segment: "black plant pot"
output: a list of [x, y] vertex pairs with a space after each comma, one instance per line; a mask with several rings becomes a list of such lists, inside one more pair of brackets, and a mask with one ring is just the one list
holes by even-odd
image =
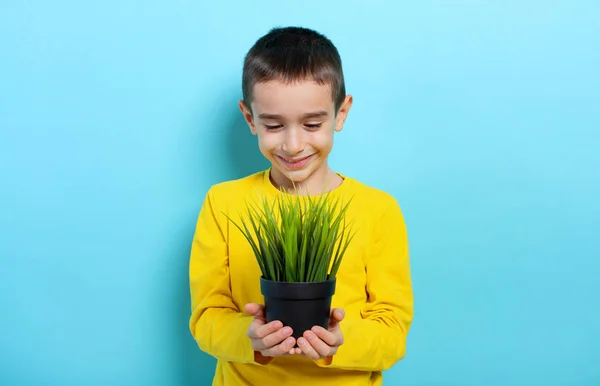
[[261, 278], [261, 291], [265, 300], [265, 309], [267, 322], [278, 320], [282, 322], [284, 326], [290, 326], [293, 331], [293, 337], [297, 339], [302, 336], [305, 331], [309, 330], [314, 326], [320, 326], [326, 329], [328, 328], [332, 297], [335, 292], [336, 279], [320, 282], [305, 282], [297, 283], [272, 281]]

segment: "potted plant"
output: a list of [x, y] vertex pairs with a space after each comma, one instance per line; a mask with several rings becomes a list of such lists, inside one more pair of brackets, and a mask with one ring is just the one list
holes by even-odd
[[335, 293], [336, 275], [348, 246], [354, 235], [348, 234], [349, 226], [346, 221], [346, 212], [350, 201], [344, 204], [340, 198], [333, 198], [329, 192], [315, 197], [287, 193], [283, 188], [272, 202], [263, 196], [260, 200], [260, 204], [247, 204], [246, 220], [242, 215], [240, 225], [228, 217], [243, 234], [251, 246], [261, 271], [260, 286], [265, 302], [265, 311], [267, 322], [278, 320], [293, 329], [293, 336], [297, 339], [306, 331], [317, 325], [328, 328], [332, 297]]

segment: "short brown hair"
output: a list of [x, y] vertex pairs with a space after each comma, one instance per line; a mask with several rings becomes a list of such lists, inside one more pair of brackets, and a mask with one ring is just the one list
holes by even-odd
[[257, 40], [245, 57], [243, 69], [242, 84], [243, 100], [247, 107], [251, 110], [252, 91], [254, 84], [277, 79], [286, 82], [293, 82], [308, 78], [312, 78], [320, 84], [330, 84], [332, 91], [332, 98], [337, 112], [345, 97], [345, 86], [341, 58], [337, 49], [330, 40], [323, 35], [311, 29], [299, 27], [272, 28], [268, 33]]

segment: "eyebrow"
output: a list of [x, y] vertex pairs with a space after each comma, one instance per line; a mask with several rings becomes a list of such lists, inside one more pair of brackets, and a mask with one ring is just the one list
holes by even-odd
[[[322, 110], [320, 111], [306, 113], [301, 116], [302, 119], [313, 118], [318, 118], [323, 117], [328, 115], [327, 111]], [[262, 113], [263, 114], [259, 114], [259, 118], [264, 119], [275, 119], [282, 120], [283, 118], [284, 117], [278, 114], [274, 114]]]

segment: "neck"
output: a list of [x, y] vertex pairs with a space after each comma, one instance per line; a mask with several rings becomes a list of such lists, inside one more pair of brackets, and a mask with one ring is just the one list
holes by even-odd
[[299, 182], [293, 181], [275, 169], [271, 169], [270, 178], [273, 185], [279, 189], [282, 188], [291, 193], [297, 191], [297, 195], [306, 195], [307, 193], [312, 196], [328, 192], [340, 186], [343, 180], [340, 176], [328, 167], [316, 172], [304, 181]]

